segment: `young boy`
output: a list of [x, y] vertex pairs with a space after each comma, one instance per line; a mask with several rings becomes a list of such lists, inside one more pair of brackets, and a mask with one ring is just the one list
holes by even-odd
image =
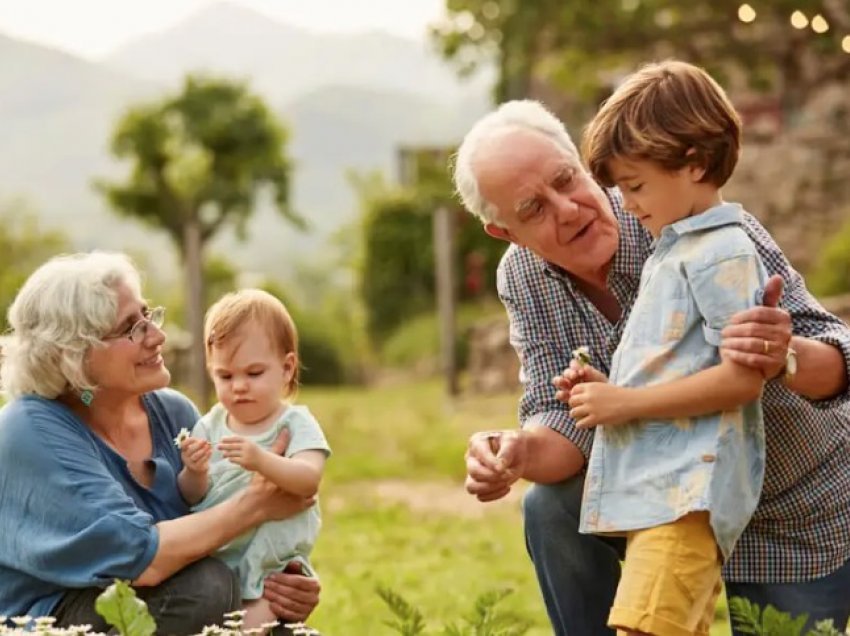
[[654, 252], [643, 269], [638, 295], [612, 363], [610, 381], [597, 371], [574, 361], [561, 386], [578, 427], [597, 427], [587, 472], [581, 522], [582, 532], [626, 534], [627, 552], [609, 624], [626, 634], [681, 635], [708, 634], [721, 581], [721, 567], [754, 512], [763, 482], [764, 436], [759, 399], [764, 379], [758, 373], [723, 358], [719, 350], [720, 332], [734, 313], [756, 305], [767, 275], [753, 245], [741, 227], [742, 211], [738, 205], [723, 202], [719, 191], [733, 171], [739, 155], [740, 121], [723, 90], [699, 67], [672, 61], [646, 66], [626, 80], [607, 101], [585, 131], [583, 152], [592, 174], [605, 186], [619, 185], [625, 206], [656, 239]]

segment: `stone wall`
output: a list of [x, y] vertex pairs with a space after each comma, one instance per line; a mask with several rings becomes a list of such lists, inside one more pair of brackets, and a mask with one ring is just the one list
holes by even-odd
[[833, 86], [824, 90], [786, 130], [770, 140], [760, 139], [754, 134], [745, 137], [740, 162], [731, 180], [723, 190], [725, 199], [740, 202], [766, 226], [797, 269], [804, 273], [816, 263], [818, 254], [825, 241], [850, 219], [850, 89], [846, 86]]

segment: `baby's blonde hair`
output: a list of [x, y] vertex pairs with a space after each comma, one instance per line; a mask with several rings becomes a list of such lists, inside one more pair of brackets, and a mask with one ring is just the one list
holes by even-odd
[[208, 369], [213, 348], [221, 345], [243, 325], [253, 322], [260, 326], [266, 333], [276, 353], [282, 359], [288, 354], [293, 353], [296, 359], [293, 374], [284, 390], [286, 396], [293, 395], [297, 390], [299, 377], [298, 342], [298, 335], [294, 322], [283, 303], [274, 296], [260, 289], [244, 289], [226, 294], [209, 308], [205, 316], [204, 335], [205, 349]]

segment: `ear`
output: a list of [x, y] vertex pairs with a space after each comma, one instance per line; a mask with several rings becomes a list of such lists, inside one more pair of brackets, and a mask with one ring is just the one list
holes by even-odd
[[297, 367], [297, 358], [294, 352], [290, 352], [285, 355], [282, 360], [282, 364], [285, 381], [288, 384], [293, 376]]
[[691, 147], [685, 154], [689, 161], [685, 169], [687, 172], [689, 179], [694, 183], [700, 183], [704, 177], [706, 172], [706, 168], [702, 159], [695, 148]]
[[494, 238], [509, 242], [516, 242], [510, 232], [506, 229], [491, 223], [485, 223], [484, 228], [485, 232], [490, 236]]

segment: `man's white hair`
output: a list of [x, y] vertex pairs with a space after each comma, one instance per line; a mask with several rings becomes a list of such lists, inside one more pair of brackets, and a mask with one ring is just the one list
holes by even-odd
[[473, 165], [481, 145], [506, 131], [520, 129], [535, 131], [542, 134], [553, 141], [556, 145], [578, 159], [579, 153], [564, 124], [538, 101], [530, 100], [514, 100], [506, 102], [477, 121], [465, 136], [457, 152], [454, 167], [454, 180], [455, 188], [464, 206], [484, 223], [496, 223], [496, 208], [481, 195]]
[[102, 338], [114, 328], [118, 310], [117, 288], [123, 283], [140, 294], [141, 282], [139, 273], [129, 257], [122, 253], [96, 252], [56, 256], [41, 266], [26, 280], [8, 311], [8, 322], [12, 333], [3, 341], [2, 360], [0, 364], [0, 386], [9, 397], [32, 394], [52, 399], [70, 390], [82, 390], [95, 388], [85, 372], [85, 356], [91, 347], [102, 346]]

